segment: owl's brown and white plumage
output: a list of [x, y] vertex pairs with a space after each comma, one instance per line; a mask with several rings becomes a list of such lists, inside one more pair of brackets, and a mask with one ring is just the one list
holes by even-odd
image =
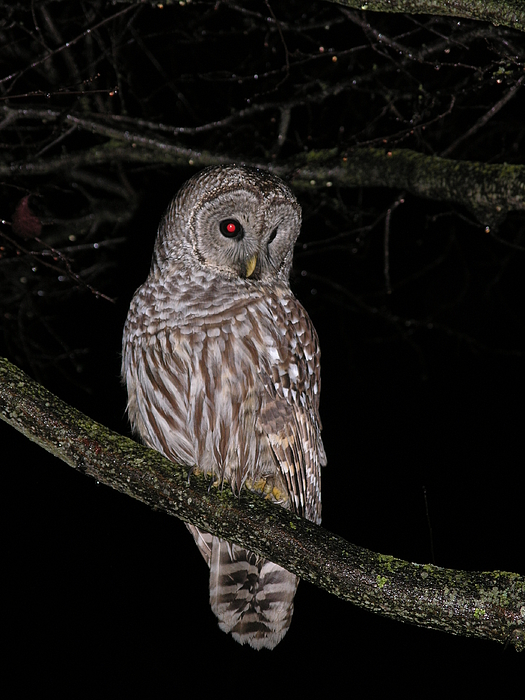
[[[290, 291], [289, 278], [294, 244], [301, 227], [300, 205], [284, 182], [264, 171], [234, 165], [207, 168], [190, 179], [177, 194], [160, 224], [149, 277], [134, 295], [124, 330], [122, 374], [128, 388], [128, 413], [133, 427], [144, 442], [175, 461], [212, 474], [238, 492], [244, 485], [268, 495], [285, 507], [319, 524], [321, 517], [320, 468], [326, 461], [320, 434], [319, 406], [320, 370], [317, 334], [306, 312]], [[188, 526], [210, 568], [210, 603], [222, 629], [239, 641], [257, 648], [273, 648], [288, 631], [298, 578], [280, 567], [240, 547]]]

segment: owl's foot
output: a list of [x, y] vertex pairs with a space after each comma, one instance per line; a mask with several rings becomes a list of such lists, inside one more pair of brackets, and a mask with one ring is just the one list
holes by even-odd
[[204, 476], [208, 482], [208, 492], [210, 492], [213, 487], [223, 487], [223, 480], [218, 477], [214, 472], [206, 471], [201, 469], [196, 466], [192, 466], [189, 470], [188, 475], [188, 485], [190, 482], [191, 476], [195, 474], [196, 475]]
[[267, 500], [274, 502], [280, 505], [284, 505], [287, 499], [287, 494], [277, 485], [272, 477], [260, 478], [255, 481], [247, 479], [244, 486], [249, 490], [262, 496]]

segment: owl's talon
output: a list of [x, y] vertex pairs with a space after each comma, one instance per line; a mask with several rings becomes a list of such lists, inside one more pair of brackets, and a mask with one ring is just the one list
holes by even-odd
[[196, 466], [192, 466], [188, 468], [187, 483], [188, 487], [190, 485], [191, 477], [195, 472], [196, 470]]

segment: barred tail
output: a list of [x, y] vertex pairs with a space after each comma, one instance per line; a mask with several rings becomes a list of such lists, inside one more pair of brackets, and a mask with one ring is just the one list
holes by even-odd
[[243, 548], [189, 526], [202, 554], [210, 566], [210, 601], [211, 607], [219, 622], [220, 629], [227, 633], [231, 633], [234, 639], [241, 644], [248, 644], [256, 649], [266, 648], [272, 649], [279, 643], [286, 633], [290, 625], [293, 612], [293, 603], [298, 583], [297, 577], [279, 566]]

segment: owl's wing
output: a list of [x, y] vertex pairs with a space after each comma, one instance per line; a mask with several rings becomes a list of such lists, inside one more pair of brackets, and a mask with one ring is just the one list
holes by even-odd
[[287, 487], [294, 511], [319, 524], [321, 517], [320, 466], [326, 464], [326, 458], [320, 434], [321, 426], [319, 415], [320, 369], [320, 351], [316, 332], [305, 310], [295, 298], [289, 297], [286, 302], [273, 305], [273, 313], [282, 314], [283, 318], [278, 318], [275, 325], [281, 332], [276, 338], [275, 345], [268, 347], [268, 361], [259, 369], [266, 391], [263, 397], [258, 422], [259, 427], [266, 435]]

